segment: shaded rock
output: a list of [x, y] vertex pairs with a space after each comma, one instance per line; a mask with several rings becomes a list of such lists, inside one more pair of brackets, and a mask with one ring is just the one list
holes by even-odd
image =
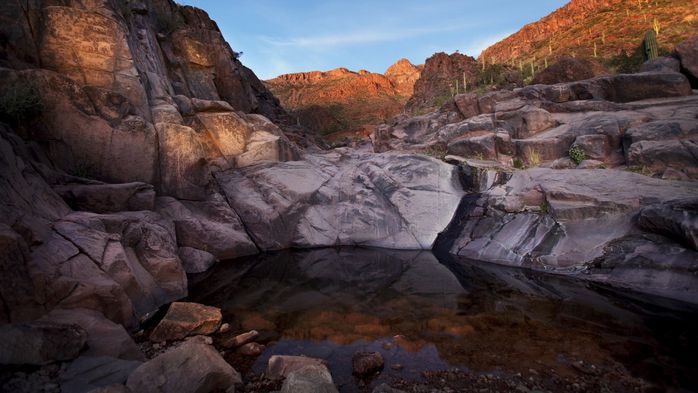
[[669, 55], [649, 60], [642, 64], [638, 72], [680, 72], [680, 63], [678, 59], [671, 55]]
[[257, 248], [247, 234], [240, 219], [227, 203], [217, 200], [212, 200], [204, 202], [180, 201], [168, 197], [156, 198], [155, 210], [160, 214], [171, 219], [174, 223], [177, 237], [177, 242], [180, 246], [189, 247], [207, 252], [220, 260], [231, 259], [257, 253]]
[[624, 74], [615, 75], [611, 79], [611, 84], [606, 86], [605, 91], [607, 100], [621, 103], [655, 98], [683, 96], [692, 94], [691, 90], [691, 86], [686, 76], [673, 72], [652, 72], [648, 73]]
[[663, 235], [676, 240], [694, 250], [698, 251], [698, 199], [688, 199], [674, 202], [669, 202], [659, 205], [652, 206], [642, 209], [638, 221], [638, 227], [643, 230]]
[[89, 340], [88, 333], [79, 325], [48, 322], [33, 322], [24, 324], [10, 324], [0, 327], [0, 364], [17, 364], [45, 365], [58, 361], [65, 361], [77, 358]]
[[44, 316], [41, 321], [60, 323], [67, 324], [73, 323], [78, 325], [87, 331], [89, 338], [89, 347], [82, 353], [82, 357], [103, 357], [116, 358], [125, 360], [146, 361], [145, 357], [131, 337], [126, 331], [123, 326], [116, 324], [105, 317], [97, 311], [84, 309], [76, 309], [64, 310], [56, 309]]
[[184, 269], [187, 274], [201, 273], [206, 271], [218, 261], [216, 257], [208, 252], [189, 247], [180, 247], [178, 252]]
[[90, 389], [90, 393], [132, 393], [132, 392], [129, 388], [124, 385], [120, 385], [118, 384], [116, 385], [111, 385], [98, 388], [91, 390]]
[[495, 134], [490, 132], [481, 135], [459, 138], [448, 144], [448, 153], [465, 157], [479, 157], [482, 159], [496, 159], [497, 157], [495, 149]]
[[98, 213], [114, 213], [126, 211], [152, 210], [154, 205], [155, 195], [154, 186], [144, 183], [124, 183], [119, 184], [79, 185], [58, 185], [53, 187], [56, 192], [75, 210], [80, 210]]
[[580, 81], [602, 75], [606, 75], [610, 73], [597, 61], [591, 59], [571, 58], [565, 58], [556, 62], [543, 70], [532, 79], [531, 85], [540, 84], [552, 85], [560, 83]]
[[602, 134], [596, 134], [594, 135], [584, 135], [578, 136], [573, 144], [578, 146], [584, 153], [586, 158], [603, 162], [608, 154], [610, 154], [609, 137]]
[[698, 35], [676, 44], [675, 45], [675, 51], [681, 64], [681, 72], [685, 74], [689, 79], [692, 88], [697, 89], [698, 87]]
[[246, 333], [241, 334], [230, 339], [225, 341], [222, 346], [226, 348], [232, 348], [241, 346], [250, 342], [256, 339], [259, 335], [258, 331], [253, 330]]
[[219, 308], [205, 306], [195, 303], [189, 303], [175, 302], [170, 305], [167, 313], [163, 319], [156, 327], [149, 337], [150, 341], [159, 342], [174, 340], [179, 340], [188, 336], [203, 335], [207, 335], [215, 332], [221, 325], [222, 316]]
[[544, 131], [557, 125], [556, 120], [552, 117], [550, 113], [542, 109], [531, 107], [525, 107], [515, 111], [499, 113], [496, 114], [496, 120], [503, 122], [503, 127], [506, 128], [514, 139], [525, 139]]
[[192, 98], [190, 101], [192, 106], [196, 112], [233, 112], [234, 110], [232, 106], [227, 102], [223, 101], [211, 100], [204, 100], [196, 98]]
[[382, 370], [384, 363], [382, 355], [378, 352], [359, 351], [353, 354], [351, 359], [352, 363], [353, 374], [362, 377], [375, 372]]
[[185, 95], [174, 95], [172, 98], [178, 106], [179, 111], [182, 116], [194, 116], [196, 113], [193, 106], [190, 98]]
[[129, 375], [126, 386], [135, 392], [199, 392], [224, 391], [242, 384], [240, 374], [227, 364], [217, 351], [211, 346], [192, 340], [149, 361], [140, 366]]
[[577, 165], [576, 169], [597, 169], [605, 165], [602, 161], [601, 161], [590, 159], [586, 159], [581, 162]]
[[671, 168], [667, 168], [662, 175], [661, 179], [670, 180], [677, 180], [686, 181], [690, 180], [689, 176], [686, 174], [680, 171]]
[[478, 105], [480, 109], [480, 112], [484, 114], [489, 113], [494, 113], [496, 104], [502, 102], [510, 100], [516, 98], [516, 93], [508, 90], [502, 90], [490, 92], [478, 97]]
[[690, 140], [646, 141], [640, 141], [631, 145], [626, 154], [626, 161], [628, 166], [643, 166], [652, 173], [662, 173], [668, 168], [672, 168], [681, 171], [687, 168], [693, 168], [698, 167], [698, 140], [692, 139]]
[[382, 383], [376, 387], [373, 391], [372, 393], [404, 393], [404, 391], [398, 389], [392, 388], [385, 383]]
[[90, 392], [98, 388], [105, 388], [112, 385], [125, 384], [130, 374], [136, 369], [144, 363], [141, 361], [132, 361], [119, 359], [108, 357], [93, 357], [81, 356], [70, 364], [69, 368], [60, 376], [59, 380], [61, 392], [72, 393], [81, 393]]
[[324, 360], [311, 358], [300, 356], [287, 356], [273, 355], [269, 360], [265, 375], [267, 379], [276, 380], [286, 378], [293, 372], [312, 365], [328, 366], [328, 362]]
[[463, 118], [467, 119], [480, 114], [480, 110], [478, 100], [478, 96], [475, 94], [457, 94], [454, 98], [457, 107]]
[[392, 127], [388, 124], [383, 124], [374, 128], [373, 139], [372, 137], [373, 148], [374, 153], [381, 153], [390, 150], [390, 140], [392, 132]]
[[257, 356], [263, 353], [266, 348], [265, 346], [257, 343], [251, 342], [253, 343], [248, 343], [243, 345], [239, 347], [236, 353], [246, 356]]
[[326, 366], [319, 364], [306, 366], [290, 373], [284, 382], [282, 387], [280, 393], [335, 393], [338, 391]]

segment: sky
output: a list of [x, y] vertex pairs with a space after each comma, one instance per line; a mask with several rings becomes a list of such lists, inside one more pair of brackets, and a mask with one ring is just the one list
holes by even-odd
[[270, 79], [282, 74], [312, 71], [326, 71], [341, 67], [354, 71], [363, 70], [382, 74], [391, 65], [404, 57], [414, 64], [423, 64], [427, 58], [438, 52], [452, 53], [457, 51], [476, 58], [484, 49], [517, 31], [526, 24], [537, 21], [565, 4], [569, 0], [403, 0], [399, 1], [359, 0], [348, 1], [306, 0], [291, 1], [271, 0], [242, 1], [220, 0], [177, 0], [180, 4], [194, 6], [205, 10], [218, 25], [224, 37], [235, 52], [243, 52], [240, 61], [255, 72], [260, 79]]

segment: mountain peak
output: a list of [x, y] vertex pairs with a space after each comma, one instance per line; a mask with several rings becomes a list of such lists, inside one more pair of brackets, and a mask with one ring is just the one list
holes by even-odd
[[403, 58], [398, 61], [392, 65], [385, 71], [384, 75], [387, 76], [411, 74], [419, 72], [418, 68], [412, 64], [409, 60]]

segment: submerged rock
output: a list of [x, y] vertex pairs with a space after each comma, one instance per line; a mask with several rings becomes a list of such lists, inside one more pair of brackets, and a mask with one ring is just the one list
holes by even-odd
[[370, 374], [374, 373], [383, 369], [384, 363], [382, 355], [378, 352], [359, 351], [353, 354], [351, 360], [353, 372], [356, 375], [360, 377], [364, 377]]

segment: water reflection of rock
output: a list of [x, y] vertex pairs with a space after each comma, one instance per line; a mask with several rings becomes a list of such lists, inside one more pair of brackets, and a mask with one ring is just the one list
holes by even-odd
[[[467, 367], [475, 371], [536, 372], [542, 375], [574, 376], [582, 372], [573, 366], [575, 360], [583, 360], [586, 364], [611, 365], [616, 358], [651, 380], [696, 380], [690, 373], [690, 364], [668, 360], [676, 357], [682, 346], [656, 340], [657, 326], [662, 326], [662, 337], [680, 337], [675, 341], [698, 351], [698, 345], [689, 333], [696, 323], [674, 316], [642, 299], [621, 298], [617, 293], [605, 293], [585, 282], [513, 268], [450, 258], [438, 260], [432, 253], [355, 248], [350, 250], [326, 249], [276, 253], [254, 260], [223, 263], [207, 277], [191, 287], [191, 300], [221, 307], [235, 330], [237, 326], [271, 326], [262, 335], [266, 342], [278, 340], [256, 361], [259, 365], [272, 354], [319, 356], [329, 360], [333, 374], [342, 373], [343, 365], [355, 350], [380, 350], [386, 359], [385, 378], [406, 373], [391, 370], [390, 366], [398, 362], [413, 368], [432, 369], [446, 365]], [[674, 302], [675, 313], [694, 312]], [[387, 350], [381, 345], [388, 342], [398, 347]]]

